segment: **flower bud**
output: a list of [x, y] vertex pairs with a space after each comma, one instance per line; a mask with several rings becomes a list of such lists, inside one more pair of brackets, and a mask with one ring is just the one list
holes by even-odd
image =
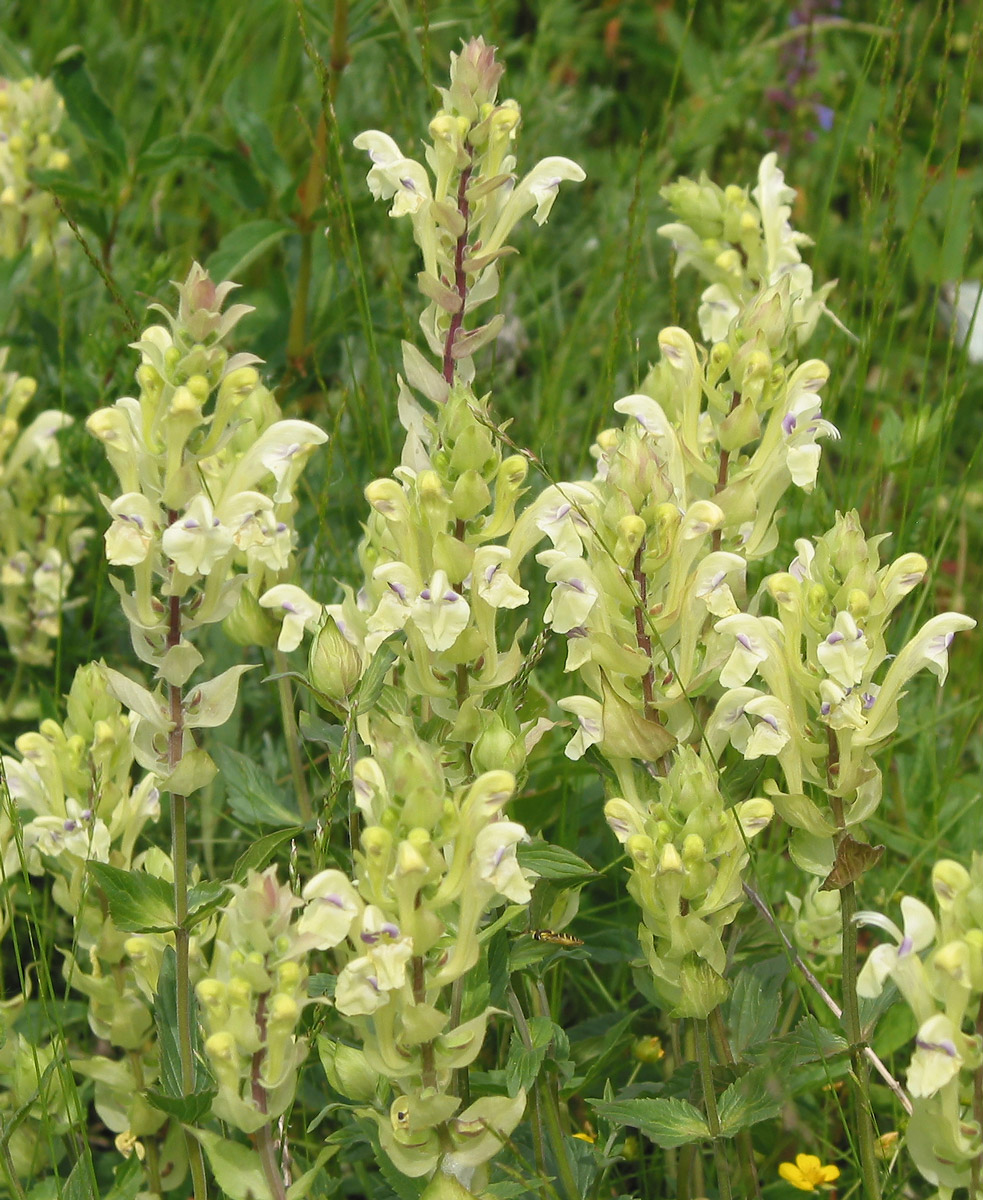
[[634, 1043], [632, 1049], [632, 1055], [637, 1061], [648, 1064], [654, 1064], [665, 1057], [665, 1052], [662, 1045], [661, 1040], [658, 1036], [650, 1036], [637, 1039]]
[[329, 616], [310, 646], [308, 665], [308, 674], [313, 686], [329, 699], [343, 706], [360, 681], [362, 670], [361, 657], [357, 649], [342, 633], [333, 617]]
[[958, 862], [951, 860], [940, 860], [934, 866], [932, 872], [932, 885], [941, 911], [951, 910], [956, 902], [970, 890], [971, 878], [968, 871]]
[[368, 1065], [363, 1051], [321, 1036], [318, 1040], [318, 1049], [322, 1065], [330, 1085], [335, 1091], [353, 1101], [363, 1103], [374, 1099], [380, 1076]]
[[520, 734], [512, 732], [498, 714], [491, 714], [482, 732], [472, 748], [471, 759], [474, 770], [478, 773], [502, 769], [516, 775], [524, 768], [526, 758], [523, 738]]

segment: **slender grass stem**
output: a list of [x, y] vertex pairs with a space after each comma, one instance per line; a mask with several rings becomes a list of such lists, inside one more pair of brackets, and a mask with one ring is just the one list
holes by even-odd
[[300, 738], [294, 709], [293, 692], [290, 681], [286, 674], [289, 668], [285, 654], [278, 649], [274, 651], [275, 670], [278, 676], [277, 683], [281, 717], [293, 784], [302, 818], [305, 822], [312, 820], [313, 810], [300, 750]]

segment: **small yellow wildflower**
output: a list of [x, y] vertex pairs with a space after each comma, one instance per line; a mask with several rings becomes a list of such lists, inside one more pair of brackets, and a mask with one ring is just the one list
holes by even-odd
[[840, 1173], [839, 1168], [834, 1165], [822, 1165], [819, 1158], [813, 1155], [798, 1154], [794, 1163], [781, 1163], [779, 1167], [780, 1176], [799, 1190], [814, 1191], [817, 1187], [834, 1181], [839, 1178]]

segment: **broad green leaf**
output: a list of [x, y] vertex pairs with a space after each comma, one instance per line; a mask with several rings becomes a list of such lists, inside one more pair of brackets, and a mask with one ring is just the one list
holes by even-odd
[[304, 833], [304, 827], [297, 825], [266, 835], [250, 844], [249, 848], [241, 855], [234, 865], [231, 876], [232, 881], [240, 884], [245, 883], [249, 870], [261, 871], [268, 865], [281, 845]]
[[112, 111], [95, 89], [85, 64], [85, 52], [81, 46], [71, 46], [60, 52], [52, 65], [52, 75], [56, 85], [65, 102], [67, 114], [86, 140], [94, 145], [105, 157], [118, 175], [126, 168], [126, 148], [122, 132]]
[[215, 746], [214, 755], [227, 789], [228, 802], [233, 813], [241, 820], [250, 824], [296, 827], [299, 823], [299, 812], [291, 803], [287, 796], [265, 772], [247, 756], [226, 746]]
[[781, 1110], [781, 1097], [773, 1094], [769, 1086], [769, 1073], [761, 1066], [752, 1069], [725, 1089], [718, 1101], [718, 1107], [722, 1136], [731, 1137], [754, 1124], [777, 1117]]
[[90, 861], [87, 865], [90, 873], [105, 894], [113, 921], [120, 930], [131, 932], [169, 932], [175, 927], [172, 885], [165, 880], [144, 872], [124, 870], [107, 864]]
[[540, 877], [548, 880], [568, 882], [593, 877], [596, 873], [589, 863], [565, 848], [545, 842], [521, 843], [517, 848], [517, 856], [522, 867], [535, 871]]
[[246, 223], [226, 234], [205, 264], [211, 276], [216, 279], [237, 279], [255, 261], [276, 245], [287, 235], [296, 232], [296, 226], [271, 219], [262, 219]]
[[290, 1185], [286, 1192], [287, 1200], [303, 1200], [310, 1192], [315, 1183], [324, 1163], [340, 1152], [340, 1145], [327, 1145], [322, 1148], [318, 1154], [313, 1166], [306, 1171]]
[[263, 1170], [261, 1159], [256, 1151], [246, 1145], [208, 1130], [192, 1129], [192, 1133], [202, 1145], [216, 1182], [228, 1200], [272, 1200], [272, 1195]]
[[710, 1131], [702, 1114], [687, 1100], [659, 1098], [592, 1103], [596, 1114], [618, 1126], [633, 1126], [662, 1148], [671, 1148], [710, 1138]]
[[103, 193], [98, 189], [79, 180], [78, 176], [68, 171], [62, 171], [35, 169], [31, 174], [32, 179], [40, 187], [60, 197], [65, 197], [86, 202], [90, 204], [101, 204], [104, 198]]

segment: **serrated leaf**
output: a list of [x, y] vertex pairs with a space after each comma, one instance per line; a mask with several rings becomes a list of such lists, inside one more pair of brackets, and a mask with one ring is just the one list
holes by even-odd
[[711, 1138], [705, 1117], [687, 1100], [658, 1098], [606, 1102], [597, 1100], [592, 1105], [597, 1115], [618, 1126], [633, 1126], [662, 1148], [671, 1148]]
[[278, 849], [285, 843], [304, 833], [304, 827], [298, 825], [266, 835], [251, 844], [235, 863], [231, 875], [232, 881], [240, 884], [245, 882], [249, 870], [262, 871], [270, 862]]
[[291, 806], [285, 794], [265, 772], [247, 756], [226, 746], [215, 746], [213, 754], [226, 785], [229, 806], [239, 819], [250, 824], [296, 827], [300, 823], [298, 810]]
[[194, 1088], [190, 1095], [184, 1094], [180, 1047], [178, 1039], [176, 958], [174, 947], [166, 947], [162, 959], [154, 1001], [154, 1014], [160, 1058], [159, 1088], [147, 1091], [147, 1098], [153, 1106], [186, 1124], [193, 1125], [203, 1120], [210, 1110], [215, 1091], [212, 1078], [204, 1064], [196, 1012], [196, 1002], [192, 989], [188, 985], [188, 1002], [190, 1006], [194, 1071]]
[[516, 1096], [520, 1090], [530, 1090], [537, 1077], [552, 1041], [553, 1033], [553, 1023], [548, 1017], [532, 1017], [528, 1023], [528, 1032], [531, 1043], [531, 1047], [526, 1047], [518, 1031], [514, 1029], [510, 1042], [509, 1053], [505, 1071], [506, 1083], [510, 1096]]
[[223, 237], [215, 251], [210, 255], [205, 264], [211, 276], [217, 279], [237, 279], [255, 261], [264, 255], [286, 236], [297, 231], [295, 226], [271, 219], [261, 219], [246, 223], [231, 231]]
[[161, 878], [142, 872], [125, 870], [103, 863], [89, 861], [88, 870], [105, 895], [113, 921], [120, 930], [131, 932], [168, 932], [175, 928], [172, 885]]
[[825, 1027], [811, 1015], [802, 1018], [791, 1032], [781, 1039], [781, 1043], [793, 1048], [796, 1052], [792, 1061], [796, 1065], [828, 1060], [849, 1051], [849, 1043], [844, 1037]]
[[250, 1147], [208, 1130], [192, 1129], [191, 1133], [201, 1143], [216, 1181], [229, 1200], [272, 1200], [272, 1194], [258, 1153]]
[[521, 843], [517, 848], [517, 856], [521, 866], [535, 872], [544, 879], [567, 883], [592, 877], [596, 873], [589, 863], [565, 848], [545, 842]]
[[378, 648], [361, 678], [355, 697], [359, 713], [365, 713], [376, 704], [382, 692], [388, 673], [398, 656], [399, 650], [405, 640], [405, 635], [400, 631], [386, 639]]
[[195, 885], [189, 890], [188, 897], [189, 928], [197, 924], [230, 899], [232, 894], [228, 886], [216, 881], [206, 881]]
[[778, 1018], [781, 1000], [781, 990], [777, 980], [769, 980], [774, 986], [767, 988], [759, 972], [754, 969], [737, 972], [729, 1005], [729, 1024], [731, 1032], [731, 1046], [734, 1053], [739, 1059], [749, 1047], [759, 1044], [770, 1038]]
[[718, 1107], [722, 1136], [731, 1137], [754, 1124], [777, 1117], [781, 1110], [781, 1100], [769, 1091], [768, 1082], [769, 1076], [764, 1068], [756, 1067], [728, 1086], [719, 1098]]
[[123, 134], [112, 111], [95, 89], [85, 64], [85, 52], [81, 46], [71, 46], [60, 52], [52, 65], [52, 75], [59, 92], [64, 99], [67, 114], [86, 140], [99, 149], [118, 174], [125, 168], [127, 156]]

